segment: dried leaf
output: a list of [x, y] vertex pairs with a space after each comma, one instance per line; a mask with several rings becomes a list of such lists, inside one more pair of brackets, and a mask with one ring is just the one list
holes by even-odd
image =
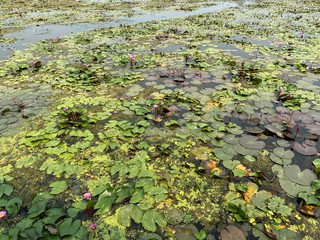
[[298, 208], [298, 210], [302, 213], [306, 215], [318, 218], [320, 217], [320, 207], [319, 207], [312, 205], [305, 205]]

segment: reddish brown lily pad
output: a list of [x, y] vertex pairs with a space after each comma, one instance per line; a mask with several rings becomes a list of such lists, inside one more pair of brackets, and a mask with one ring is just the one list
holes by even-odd
[[234, 226], [227, 226], [227, 227], [221, 230], [220, 234], [221, 240], [246, 240], [246, 237], [242, 230]]
[[299, 153], [303, 155], [308, 156], [316, 155], [318, 153], [318, 149], [314, 146], [311, 146], [306, 143], [299, 144], [301, 143], [294, 142], [292, 145], [293, 149]]

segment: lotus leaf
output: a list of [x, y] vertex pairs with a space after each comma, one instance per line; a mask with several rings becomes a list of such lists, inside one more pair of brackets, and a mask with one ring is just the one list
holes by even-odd
[[196, 239], [199, 240], [203, 240], [207, 239], [207, 234], [203, 229], [201, 230], [197, 233], [195, 235]]
[[[261, 150], [265, 147], [265, 143], [261, 141], [257, 141], [260, 139], [256, 137], [248, 135], [243, 135], [239, 140], [240, 145], [246, 148], [247, 149], [257, 150]], [[248, 155], [250, 155], [249, 153]]]
[[253, 162], [257, 160], [256, 157], [248, 155], [245, 155], [244, 158], [245, 159], [250, 162]]
[[299, 234], [299, 233], [293, 231], [285, 228], [283, 228], [280, 226], [275, 226], [267, 224], [265, 224], [265, 228], [268, 234], [269, 232], [271, 237], [275, 237], [275, 239], [279, 239], [302, 240], [302, 238]]
[[240, 128], [242, 127], [227, 127], [226, 130], [230, 133], [235, 135], [239, 135], [243, 133], [244, 131]]

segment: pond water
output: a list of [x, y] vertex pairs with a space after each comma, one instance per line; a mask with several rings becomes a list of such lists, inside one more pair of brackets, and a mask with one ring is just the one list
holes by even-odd
[[[27, 44], [32, 43], [51, 38], [56, 38], [71, 34], [75, 34], [81, 32], [88, 31], [99, 28], [112, 27], [123, 25], [131, 25], [145, 22], [154, 21], [159, 21], [169, 19], [179, 18], [207, 13], [211, 13], [232, 7], [236, 7], [239, 5], [237, 3], [229, 2], [223, 2], [212, 6], [200, 8], [189, 12], [179, 11], [170, 11], [151, 13], [130, 17], [122, 17], [116, 18], [110, 21], [102, 23], [82, 23], [71, 25], [56, 25], [33, 26], [25, 28], [21, 31], [3, 35], [4, 38], [13, 39], [16, 40], [12, 43], [7, 44], [3, 43], [1, 44], [0, 53], [0, 59], [3, 60], [7, 58], [15, 50], [21, 50], [25, 48]], [[38, 15], [41, 13], [37, 13]]]

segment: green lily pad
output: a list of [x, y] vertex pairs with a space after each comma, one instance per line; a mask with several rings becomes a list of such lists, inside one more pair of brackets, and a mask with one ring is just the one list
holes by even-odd
[[226, 144], [222, 147], [222, 151], [229, 155], [233, 156], [237, 154], [238, 153], [234, 150], [232, 145]]
[[246, 148], [239, 144], [235, 144], [237, 145], [234, 145], [234, 150], [239, 154], [243, 156], [248, 155], [254, 156], [258, 155], [259, 151], [259, 150], [250, 149], [246, 149]]
[[288, 141], [282, 139], [278, 139], [280, 140], [276, 140], [278, 141], [276, 142], [279, 147], [284, 147], [282, 148], [289, 147], [291, 146], [291, 143]]
[[244, 135], [239, 139], [239, 143], [245, 148], [248, 149], [257, 150], [261, 150], [265, 147], [265, 143], [262, 141], [257, 141], [260, 139], [254, 136], [248, 135]]
[[270, 159], [274, 162], [281, 165], [287, 165], [291, 164], [292, 160], [291, 158], [281, 158], [277, 156], [273, 153], [270, 154]]
[[285, 150], [284, 148], [278, 147], [274, 149], [273, 152], [277, 157], [281, 158], [292, 159], [294, 156], [294, 152], [293, 152], [290, 150]]
[[244, 131], [240, 128], [231, 128], [227, 127], [226, 130], [230, 133], [236, 135], [244, 134], [243, 133]]
[[269, 192], [262, 190], [263, 191], [259, 191], [254, 194], [250, 201], [250, 205], [251, 204], [255, 206], [265, 212], [269, 211], [266, 205], [266, 201], [273, 196], [272, 195], [270, 192]]
[[217, 148], [213, 150], [214, 155], [220, 160], [231, 160], [233, 156], [226, 153], [220, 148]]
[[223, 139], [224, 141], [230, 144], [234, 144], [233, 145], [238, 143], [239, 142], [239, 138], [236, 137], [236, 135], [230, 134], [226, 135], [223, 137]]
[[310, 194], [312, 189], [310, 186], [303, 186], [292, 181], [287, 179], [283, 179], [279, 178], [279, 182], [281, 187], [288, 195], [292, 197], [296, 197], [300, 192], [304, 192], [304, 191]]
[[241, 163], [239, 160], [226, 160], [221, 163], [225, 166], [223, 167], [225, 167], [230, 170], [233, 170], [237, 165]]
[[311, 182], [315, 180], [317, 180], [317, 178], [316, 174], [309, 169], [304, 169], [306, 170], [301, 171], [299, 166], [297, 165], [289, 165], [284, 167], [284, 173], [287, 178], [291, 181], [300, 185], [306, 186], [310, 186]]
[[53, 195], [58, 194], [64, 192], [68, 187], [67, 183], [65, 182], [67, 181], [57, 181], [55, 182], [51, 184], [50, 183], [50, 187], [52, 187], [52, 189], [50, 193], [51, 194], [55, 194]]

